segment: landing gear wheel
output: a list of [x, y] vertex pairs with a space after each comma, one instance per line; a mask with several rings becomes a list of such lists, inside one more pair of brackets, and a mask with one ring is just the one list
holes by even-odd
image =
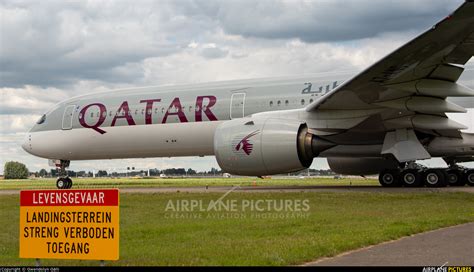
[[66, 184], [67, 184], [65, 189], [70, 189], [72, 186], [72, 181], [68, 176], [66, 179], [65, 177]]
[[400, 178], [402, 185], [406, 187], [419, 187], [423, 185], [420, 173], [417, 169], [407, 169], [401, 172]]
[[463, 179], [462, 172], [456, 169], [448, 169], [446, 172], [446, 176], [447, 184], [450, 186], [461, 186], [465, 185], [466, 181]]
[[447, 184], [445, 175], [442, 170], [436, 169], [429, 169], [424, 172], [423, 179], [424, 182], [427, 187], [445, 187]]
[[56, 184], [57, 188], [60, 189], [66, 189], [67, 185], [67, 181], [66, 183], [65, 178], [58, 178]]
[[60, 189], [70, 189], [72, 186], [72, 180], [68, 177], [64, 178], [58, 178], [56, 184], [57, 188]]
[[470, 186], [474, 186], [474, 169], [468, 169], [470, 170], [466, 171], [465, 175], [465, 179], [464, 179], [466, 183]]
[[400, 185], [400, 174], [399, 170], [395, 169], [385, 169], [387, 170], [383, 170], [379, 175], [379, 180], [380, 184], [384, 187], [399, 187]]

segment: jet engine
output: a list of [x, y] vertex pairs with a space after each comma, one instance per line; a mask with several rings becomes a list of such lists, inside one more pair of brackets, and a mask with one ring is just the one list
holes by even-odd
[[333, 157], [327, 159], [330, 169], [337, 173], [341, 174], [354, 175], [365, 175], [376, 174], [380, 173], [383, 169], [393, 169], [397, 168], [398, 164], [395, 160], [391, 159], [381, 158], [360, 158], [338, 157]]
[[312, 143], [312, 135], [308, 133], [306, 125], [298, 121], [275, 118], [242, 118], [224, 122], [218, 126], [215, 132], [214, 139], [214, 151], [218, 164], [224, 171], [232, 174], [241, 175], [259, 176], [292, 172], [304, 169], [310, 166], [313, 159], [313, 155], [311, 147]]

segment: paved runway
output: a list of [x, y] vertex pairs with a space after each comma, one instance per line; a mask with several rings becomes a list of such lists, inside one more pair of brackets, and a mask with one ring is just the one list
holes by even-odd
[[[226, 186], [209, 186], [208, 188], [200, 186], [192, 187], [147, 187], [125, 188], [120, 188], [120, 193], [168, 193], [185, 192], [194, 193], [217, 192], [221, 193], [231, 190], [238, 192], [255, 193], [270, 192], [274, 193], [283, 192], [370, 192], [393, 193], [412, 193], [435, 192], [463, 192], [474, 193], [474, 187], [467, 186], [459, 187], [433, 188], [386, 188], [379, 186], [326, 186], [317, 185], [313, 186], [244, 186], [240, 187]], [[6, 195], [19, 194], [19, 190], [0, 190], [0, 195]], [[77, 187], [74, 189], [95, 189], [100, 187]]]
[[439, 266], [443, 265], [448, 266], [474, 266], [474, 222], [436, 230], [405, 237], [398, 240], [387, 242], [381, 244], [344, 253], [340, 255], [330, 258], [326, 258], [305, 264], [308, 266]]

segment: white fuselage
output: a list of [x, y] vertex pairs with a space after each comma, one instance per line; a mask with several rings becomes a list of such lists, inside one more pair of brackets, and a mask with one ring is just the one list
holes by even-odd
[[152, 87], [122, 90], [77, 97], [60, 103], [46, 114], [44, 123], [38, 124], [28, 133], [22, 146], [28, 152], [34, 155], [50, 159], [75, 160], [185, 156], [199, 156], [214, 155], [213, 146], [214, 131], [221, 122], [261, 112], [302, 109], [341, 83], [334, 79], [308, 78], [297, 78], [270, 80], [255, 80], [205, 84], [190, 86]]
[[[82, 160], [103, 159], [214, 155], [214, 132], [217, 126], [227, 120], [244, 117], [263, 112], [288, 111], [305, 111], [304, 107], [338, 86], [342, 82], [339, 77], [324, 76], [326, 77], [305, 77], [282, 79], [239, 81], [188, 86], [152, 87], [122, 90], [76, 97], [62, 102], [45, 114], [43, 123], [37, 125], [28, 133], [22, 146], [27, 152], [44, 158], [62, 160]], [[470, 110], [463, 122], [473, 130], [474, 111]]]

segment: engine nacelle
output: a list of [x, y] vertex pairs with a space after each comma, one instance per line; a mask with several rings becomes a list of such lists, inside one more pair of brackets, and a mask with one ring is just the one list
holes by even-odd
[[297, 171], [307, 168], [311, 165], [313, 158], [311, 151], [311, 145], [312, 135], [307, 133], [307, 126], [297, 121], [271, 118], [242, 118], [227, 121], [218, 126], [215, 132], [214, 139], [214, 152], [219, 166], [226, 172], [238, 175], [260, 176], [285, 173]]
[[330, 169], [339, 174], [356, 175], [365, 175], [376, 174], [380, 173], [383, 169], [391, 169], [395, 168], [399, 165], [395, 160], [382, 158], [359, 158], [337, 157], [333, 157], [327, 159]]

